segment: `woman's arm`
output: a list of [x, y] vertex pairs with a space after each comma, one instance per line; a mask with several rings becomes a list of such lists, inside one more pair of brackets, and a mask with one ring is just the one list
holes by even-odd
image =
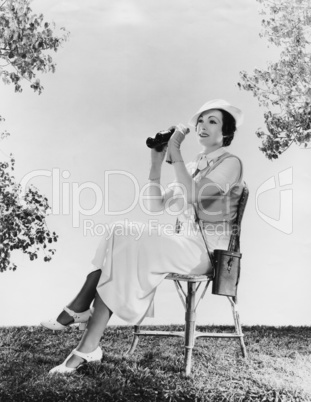
[[146, 194], [148, 201], [147, 206], [150, 212], [159, 212], [164, 210], [167, 201], [173, 199], [174, 192], [174, 188], [169, 188], [164, 192], [163, 188], [160, 183], [161, 179], [161, 172], [162, 166], [166, 152], [167, 146], [160, 153], [151, 148], [151, 164], [149, 176], [149, 182], [146, 189]]
[[[181, 190], [177, 187], [176, 189], [176, 182], [169, 186], [165, 191], [160, 182], [161, 180], [161, 172], [162, 166], [167, 150], [167, 146], [160, 153], [151, 148], [151, 164], [149, 176], [149, 182], [146, 187], [147, 209], [151, 212], [159, 212], [164, 210], [165, 208], [170, 207], [178, 201], [181, 197]], [[177, 191], [178, 195], [175, 197]]]

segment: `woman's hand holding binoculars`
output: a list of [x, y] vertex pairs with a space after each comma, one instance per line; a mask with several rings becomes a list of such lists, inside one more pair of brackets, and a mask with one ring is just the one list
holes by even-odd
[[184, 141], [185, 137], [185, 135], [189, 133], [190, 132], [189, 128], [188, 128], [181, 124], [180, 124], [176, 126], [173, 126], [174, 130], [174, 132], [170, 139], [168, 143], [168, 146], [166, 162], [170, 163], [170, 164], [175, 162], [176, 161], [182, 161], [181, 155], [180, 152], [180, 146], [183, 141]]
[[180, 149], [180, 145], [183, 140], [185, 139], [185, 135], [189, 133], [190, 132], [189, 128], [185, 127], [183, 124], [179, 124], [176, 126], [171, 126], [169, 130], [174, 129], [173, 134], [170, 138], [169, 143], [169, 147], [171, 146], [178, 148], [176, 149]]
[[179, 151], [181, 142], [184, 140], [185, 135], [190, 132], [189, 128], [188, 128], [181, 124], [175, 126], [171, 126], [168, 130], [162, 131], [156, 134], [155, 138], [149, 137], [146, 142], [147, 146], [151, 148], [152, 150], [151, 154], [152, 162], [158, 164], [163, 162], [166, 150], [169, 148], [167, 154], [167, 162], [172, 163], [171, 153], [172, 154], [176, 153], [176, 150]]

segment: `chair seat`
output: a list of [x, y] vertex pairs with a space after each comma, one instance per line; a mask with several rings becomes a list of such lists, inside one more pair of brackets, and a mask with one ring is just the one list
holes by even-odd
[[213, 275], [212, 273], [204, 275], [185, 275], [170, 273], [165, 278], [165, 279], [172, 280], [185, 281], [202, 282], [206, 281], [211, 280], [213, 279]]

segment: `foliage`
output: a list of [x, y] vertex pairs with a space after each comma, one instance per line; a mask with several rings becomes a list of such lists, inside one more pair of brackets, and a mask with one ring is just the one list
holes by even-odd
[[[0, 399], [7, 402], [24, 401], [22, 402], [83, 401], [111, 401], [144, 402], [149, 401], [186, 402], [268, 402], [306, 402], [311, 400], [311, 387], [310, 382], [311, 370], [310, 345], [311, 327], [263, 327], [259, 326], [243, 328], [249, 356], [246, 360], [241, 357], [238, 339], [197, 339], [193, 353], [193, 368], [191, 377], [187, 378], [183, 377], [183, 341], [178, 338], [165, 338], [143, 337], [139, 341], [136, 352], [130, 356], [123, 356], [131, 342], [133, 328], [125, 326], [107, 328], [100, 343], [104, 354], [101, 362], [92, 363], [67, 376], [46, 375], [51, 368], [61, 363], [79, 341], [81, 335], [78, 330], [71, 329], [53, 332], [37, 327], [9, 327], [0, 329], [0, 378]], [[235, 329], [226, 327], [204, 327], [199, 330], [220, 332]], [[182, 330], [182, 326], [151, 327], [158, 330], [168, 329], [172, 331]]]
[[241, 81], [239, 87], [252, 92], [257, 99], [260, 105], [270, 109], [264, 113], [265, 123], [268, 133], [259, 128], [256, 132], [257, 136], [263, 140], [260, 149], [269, 159], [275, 159], [293, 144], [307, 148], [311, 138], [311, 55], [310, 51], [311, 35], [311, 6], [309, 0], [256, 0], [262, 5], [261, 13], [263, 17], [262, 22], [263, 31], [259, 36], [267, 38], [268, 42], [280, 48], [280, 54], [277, 62], [270, 62], [265, 69], [256, 68], [251, 75], [245, 71], [240, 71]]
[[0, 272], [10, 269], [15, 270], [17, 266], [11, 260], [11, 254], [12, 250], [21, 250], [29, 256], [31, 261], [38, 257], [38, 253], [41, 249], [45, 252], [44, 261], [49, 261], [54, 253], [55, 249], [47, 249], [47, 245], [57, 240], [58, 237], [55, 232], [51, 233], [46, 226], [45, 220], [49, 212], [49, 207], [47, 198], [40, 194], [37, 189], [33, 186], [24, 191], [16, 181], [12, 173], [14, 170], [15, 161], [11, 153], [9, 162], [0, 162]]
[[[55, 34], [56, 25], [43, 20], [45, 16], [33, 14], [30, 5], [30, 0], [0, 0], [0, 39], [0, 77], [5, 84], [13, 84], [15, 92], [21, 92], [23, 79], [27, 80], [34, 91], [41, 95], [43, 87], [36, 75], [38, 73], [55, 72], [55, 64], [50, 54], [51, 51], [57, 51], [64, 41], [68, 39], [68, 32], [62, 27], [60, 36]], [[57, 234], [49, 232], [45, 222], [49, 209], [48, 200], [32, 185], [24, 194], [12, 174], [14, 167], [15, 161], [11, 153], [9, 161], [0, 162], [0, 272], [10, 269], [15, 270], [16, 266], [11, 260], [11, 251], [18, 249], [29, 255], [30, 261], [38, 257], [38, 252], [43, 248], [45, 255], [44, 260], [49, 261], [56, 250], [52, 249], [46, 250], [48, 244], [57, 241]], [[5, 131], [0, 134], [0, 139], [7, 137], [9, 133]], [[5, 119], [0, 115], [0, 123]]]
[[55, 24], [44, 21], [44, 16], [33, 14], [30, 5], [30, 0], [1, 0], [4, 1], [0, 5], [0, 61], [4, 63], [0, 67], [0, 75], [4, 84], [13, 84], [16, 92], [22, 92], [22, 79], [28, 80], [32, 89], [40, 94], [44, 88], [36, 76], [36, 72], [55, 72], [55, 64], [51, 56], [47, 51], [57, 51], [64, 41], [68, 40], [68, 32], [62, 27], [62, 34], [58, 36], [54, 34]]

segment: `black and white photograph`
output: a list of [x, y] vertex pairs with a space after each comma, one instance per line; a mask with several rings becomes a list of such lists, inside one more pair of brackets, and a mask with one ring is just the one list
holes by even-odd
[[0, 383], [0, 402], [57, 401], [218, 402], [311, 402], [311, 246], [309, 201], [311, 194], [311, 3], [307, 0], [59, 0], [0, 0]]

